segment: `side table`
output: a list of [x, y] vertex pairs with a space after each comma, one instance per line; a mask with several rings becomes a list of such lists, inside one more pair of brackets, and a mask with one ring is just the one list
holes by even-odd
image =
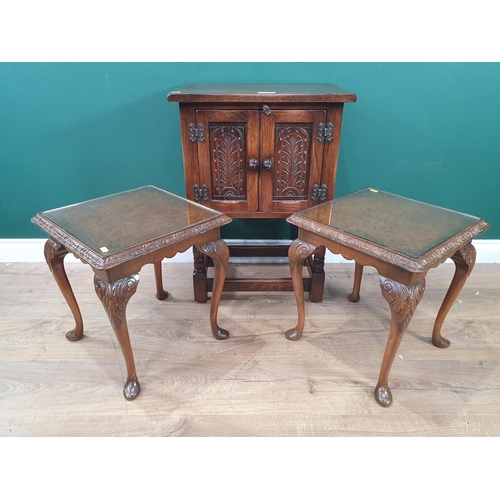
[[213, 259], [215, 271], [210, 311], [210, 323], [213, 336], [217, 339], [226, 339], [229, 333], [217, 325], [217, 313], [225, 278], [229, 257], [227, 245], [220, 237], [220, 226], [230, 223], [231, 218], [219, 212], [209, 209], [153, 186], [146, 186], [135, 189], [37, 214], [31, 221], [50, 236], [45, 245], [45, 259], [74, 317], [77, 326], [66, 334], [67, 339], [74, 341], [83, 338], [83, 323], [81, 313], [65, 271], [63, 262], [65, 255], [70, 252], [93, 269], [95, 290], [104, 307], [120, 345], [126, 363], [127, 379], [123, 391], [126, 400], [135, 400], [140, 391], [126, 319], [126, 308], [129, 300], [135, 294], [139, 281], [139, 272], [144, 265], [150, 263], [154, 264], [157, 292], [156, 297], [161, 301], [169, 295], [163, 288], [162, 280], [161, 261], [193, 247]]
[[286, 220], [299, 228], [298, 237], [291, 245], [289, 251], [289, 261], [298, 311], [298, 321], [296, 327], [286, 332], [288, 340], [298, 340], [302, 334], [305, 322], [304, 294], [302, 282], [302, 270], [305, 259], [323, 245], [333, 253], [355, 261], [354, 291], [348, 297], [351, 302], [358, 302], [363, 266], [372, 266], [379, 272], [382, 294], [390, 306], [392, 318], [390, 331], [375, 392], [375, 398], [380, 405], [386, 407], [392, 403], [392, 396], [388, 383], [389, 373], [401, 341], [425, 289], [425, 277], [428, 271], [451, 258], [456, 266], [454, 277], [436, 318], [431, 340], [435, 346], [443, 348], [450, 346], [450, 342], [441, 336], [441, 327], [446, 316], [465, 283], [474, 266], [476, 253], [471, 240], [491, 227], [488, 223], [480, 218], [427, 204], [371, 188], [362, 190], [310, 208], [292, 215]]

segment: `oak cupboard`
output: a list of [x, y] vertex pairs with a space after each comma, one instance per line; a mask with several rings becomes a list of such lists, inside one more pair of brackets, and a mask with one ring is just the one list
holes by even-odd
[[[344, 103], [356, 102], [356, 95], [331, 84], [285, 85], [186, 84], [169, 92], [168, 101], [179, 103], [185, 181], [187, 198], [236, 218], [285, 218], [295, 212], [332, 199], [334, 191]], [[310, 277], [303, 280], [312, 301], [321, 301], [323, 293], [324, 279], [323, 262], [325, 249], [321, 248], [307, 261]], [[236, 278], [226, 280], [225, 290], [251, 290], [255, 291], [292, 290], [291, 279], [265, 278], [247, 281]], [[205, 302], [212, 285], [211, 280], [207, 278], [206, 268], [211, 262], [194, 250], [194, 288], [195, 300]], [[230, 247], [231, 256], [254, 256], [287, 255], [288, 246], [247, 246]]]

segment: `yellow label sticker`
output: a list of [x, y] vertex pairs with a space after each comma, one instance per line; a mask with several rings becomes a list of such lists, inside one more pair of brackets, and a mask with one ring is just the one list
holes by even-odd
[[103, 246], [104, 247], [100, 247], [100, 251], [103, 253], [105, 253], [109, 252], [109, 249], [107, 247]]
[[481, 293], [478, 291], [477, 290], [476, 295], [479, 295]]
[[378, 193], [378, 190], [370, 188], [370, 191], [376, 193]]

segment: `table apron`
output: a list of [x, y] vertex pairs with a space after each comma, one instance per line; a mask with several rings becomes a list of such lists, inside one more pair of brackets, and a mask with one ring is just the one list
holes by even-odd
[[371, 266], [375, 268], [380, 275], [408, 286], [415, 284], [423, 278], [427, 274], [428, 270], [416, 273], [399, 266], [396, 264], [386, 261], [379, 257], [365, 253], [361, 251], [341, 243], [333, 241], [327, 238], [299, 227], [298, 239], [319, 247], [324, 246], [334, 254], [340, 255], [348, 260], [353, 260], [363, 266]]
[[201, 233], [184, 240], [169, 245], [143, 255], [139, 255], [107, 269], [98, 269], [91, 265], [94, 273], [110, 284], [113, 282], [139, 272], [144, 265], [159, 262], [166, 258], [172, 258], [178, 253], [184, 252], [194, 245], [204, 245], [220, 239], [220, 229], [218, 227], [207, 232]]

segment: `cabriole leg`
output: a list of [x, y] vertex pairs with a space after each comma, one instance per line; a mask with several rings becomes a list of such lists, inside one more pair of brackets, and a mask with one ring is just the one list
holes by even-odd
[[305, 260], [316, 250], [315, 246], [297, 239], [289, 246], [288, 255], [289, 263], [293, 286], [298, 312], [298, 319], [296, 327], [287, 331], [285, 335], [288, 340], [296, 340], [300, 339], [304, 328], [305, 320], [305, 310], [304, 291], [302, 274]]
[[375, 398], [380, 405], [384, 407], [390, 406], [392, 402], [392, 395], [388, 383], [389, 373], [404, 334], [421, 299], [425, 288], [425, 277], [414, 285], [408, 286], [404, 285], [384, 277], [380, 277], [380, 284], [383, 296], [390, 306], [392, 318], [390, 331], [383, 359], [378, 382], [375, 391]]
[[67, 249], [63, 246], [50, 239], [45, 242], [44, 253], [45, 259], [51, 271], [58, 286], [71, 310], [76, 324], [74, 329], [66, 332], [66, 339], [73, 341], [80, 340], [83, 336], [83, 322], [80, 310], [67, 276], [64, 266], [64, 258], [68, 253]]
[[217, 317], [218, 309], [224, 285], [229, 259], [229, 250], [224, 240], [220, 239], [205, 245], [196, 246], [196, 250], [202, 254], [210, 256], [214, 263], [214, 276], [213, 287], [211, 296], [210, 315], [210, 323], [213, 336], [218, 340], [223, 340], [229, 338], [229, 332], [219, 327], [217, 321]]
[[129, 300], [136, 292], [139, 281], [139, 275], [136, 274], [119, 280], [111, 284], [106, 282], [97, 275], [94, 276], [94, 284], [96, 293], [103, 305], [118, 340], [126, 363], [127, 373], [127, 380], [123, 389], [124, 397], [128, 400], [133, 400], [139, 395], [140, 389], [140, 385], [136, 374], [136, 370], [133, 355], [126, 319], [126, 307]]
[[441, 327], [449, 311], [463, 287], [474, 266], [476, 258], [476, 251], [473, 245], [469, 244], [455, 253], [452, 258], [456, 266], [455, 273], [447, 293], [444, 299], [440, 309], [437, 315], [432, 334], [432, 342], [436, 347], [445, 348], [449, 347], [451, 341], [441, 336]]

